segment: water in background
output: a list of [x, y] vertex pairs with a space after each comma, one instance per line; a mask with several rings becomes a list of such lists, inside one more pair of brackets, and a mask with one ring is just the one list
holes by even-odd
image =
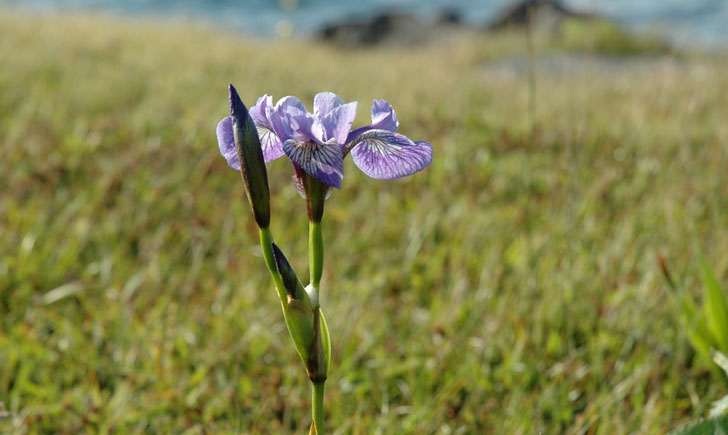
[[[309, 36], [325, 25], [359, 17], [368, 17], [380, 12], [403, 11], [425, 16], [447, 11], [458, 13], [467, 24], [482, 27], [489, 23], [501, 10], [514, 2], [510, 0], [177, 0], [0, 0], [0, 5], [9, 5], [32, 11], [92, 11], [192, 19], [205, 22], [213, 26], [260, 36]], [[728, 0], [564, 0], [564, 5], [584, 11], [605, 15], [633, 29], [663, 32], [676, 44], [701, 45], [707, 47], [728, 47]]]

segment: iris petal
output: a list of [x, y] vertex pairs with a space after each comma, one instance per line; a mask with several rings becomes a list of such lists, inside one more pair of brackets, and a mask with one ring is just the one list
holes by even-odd
[[284, 155], [281, 141], [275, 133], [271, 120], [271, 115], [273, 111], [272, 101], [272, 97], [266, 94], [258, 99], [256, 105], [249, 110], [250, 116], [254, 120], [261, 145], [265, 162], [267, 163], [276, 159]]
[[282, 98], [276, 103], [275, 108], [277, 109], [286, 110], [290, 108], [295, 108], [301, 111], [306, 112], [305, 106], [303, 104], [299, 99], [293, 96], [287, 96]]
[[343, 177], [343, 157], [342, 146], [334, 143], [320, 144], [309, 142], [305, 143], [301, 143], [294, 140], [286, 140], [283, 145], [283, 150], [290, 160], [299, 166], [307, 173], [319, 180], [333, 187], [340, 188]]
[[294, 97], [286, 97], [280, 101], [289, 100], [293, 104], [281, 104], [281, 101], [270, 113], [269, 120], [273, 130], [282, 143], [289, 139], [293, 139], [301, 143], [307, 142], [314, 136], [311, 130], [314, 123], [314, 117], [296, 104], [295, 101], [299, 101]]
[[258, 98], [256, 105], [249, 109], [249, 113], [251, 117], [255, 122], [257, 124], [264, 124], [269, 125], [270, 123], [267, 114], [272, 106], [272, 97], [266, 94], [263, 96]]
[[353, 102], [341, 105], [328, 112], [324, 117], [317, 118], [312, 130], [313, 134], [316, 135], [321, 142], [326, 142], [333, 139], [339, 144], [344, 144], [351, 129], [351, 127], [356, 115], [357, 102]]
[[321, 92], [316, 95], [314, 99], [314, 109], [313, 113], [315, 117], [323, 117], [335, 108], [344, 104], [343, 99], [331, 92]]
[[229, 166], [240, 171], [240, 166], [237, 151], [235, 145], [232, 123], [232, 117], [224, 117], [218, 124], [216, 130], [219, 148], [221, 153], [226, 160]]
[[393, 108], [386, 100], [381, 99], [379, 100], [374, 100], [371, 110], [372, 128], [386, 130], [393, 132], [396, 132], [399, 126], [399, 122]]
[[256, 123], [257, 132], [260, 140], [265, 162], [266, 163], [270, 162], [284, 155], [282, 143], [278, 137], [272, 129], [272, 128], [262, 124]]
[[374, 100], [371, 109], [372, 124], [367, 126], [361, 127], [354, 130], [349, 133], [345, 142], [346, 146], [345, 154], [348, 154], [352, 147], [358, 143], [353, 141], [367, 131], [376, 130], [384, 130], [392, 132], [396, 132], [399, 126], [399, 122], [392, 106], [385, 100], [382, 99], [378, 100]]
[[286, 139], [292, 138], [293, 139], [300, 143], [304, 143], [316, 137], [312, 131], [315, 121], [314, 117], [306, 111], [301, 111], [292, 107], [286, 111], [287, 126], [290, 130]]
[[432, 147], [429, 143], [420, 141], [414, 142], [405, 136], [398, 133], [385, 130], [369, 130], [358, 137], [352, 150], [352, 158], [357, 167], [370, 177], [383, 180], [392, 180], [407, 176], [422, 170], [432, 162]]

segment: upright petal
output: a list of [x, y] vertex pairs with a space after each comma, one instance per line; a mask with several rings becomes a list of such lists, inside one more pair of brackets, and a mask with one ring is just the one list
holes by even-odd
[[315, 117], [319, 118], [324, 116], [330, 112], [330, 111], [344, 103], [343, 99], [331, 92], [321, 92], [316, 95], [314, 99], [314, 106], [313, 113]]
[[286, 110], [290, 108], [295, 108], [306, 113], [306, 109], [302, 102], [296, 97], [292, 96], [287, 96], [282, 98], [276, 103], [275, 108], [277, 109]]
[[260, 141], [265, 161], [267, 163], [276, 159], [284, 155], [282, 147], [282, 142], [275, 132], [271, 120], [271, 115], [273, 111], [272, 97], [266, 94], [258, 99], [256, 105], [252, 107], [249, 111], [251, 117], [255, 123]]
[[345, 144], [346, 145], [345, 154], [348, 154], [352, 147], [358, 143], [353, 141], [364, 133], [371, 130], [384, 130], [392, 132], [396, 132], [399, 126], [399, 122], [393, 108], [386, 100], [381, 99], [379, 100], [374, 100], [371, 109], [372, 124], [367, 126], [361, 127], [350, 132], [347, 137]]
[[306, 172], [315, 178], [333, 187], [340, 188], [343, 177], [343, 151], [342, 146], [334, 143], [322, 144], [318, 144], [310, 142], [306, 143], [301, 143], [294, 140], [287, 140], [283, 145], [284, 152], [289, 157], [291, 161], [299, 166]]
[[372, 128], [386, 130], [393, 132], [397, 131], [399, 123], [393, 108], [386, 100], [381, 99], [379, 100], [374, 100], [371, 110], [372, 124]]
[[350, 103], [341, 105], [336, 107], [321, 118], [316, 118], [315, 123], [312, 129], [312, 133], [318, 137], [322, 142], [326, 142], [332, 140], [339, 144], [344, 144], [351, 129], [356, 114], [357, 102]]
[[295, 97], [288, 96], [280, 100], [270, 112], [268, 118], [272, 128], [282, 143], [289, 139], [294, 139], [300, 142], [306, 142], [312, 138], [311, 128], [314, 122], [313, 116], [306, 111], [302, 103]]
[[229, 166], [237, 170], [240, 170], [240, 166], [237, 151], [235, 145], [232, 124], [232, 118], [228, 116], [222, 119], [218, 124], [216, 130], [219, 148], [222, 155], [226, 160]]
[[288, 121], [288, 115], [281, 108], [275, 108], [270, 111], [268, 118], [271, 128], [275, 134], [280, 140], [282, 143], [291, 138], [292, 130]]
[[390, 180], [404, 177], [422, 170], [432, 162], [432, 146], [426, 142], [414, 142], [405, 136], [398, 133], [385, 130], [370, 130], [362, 134], [356, 139], [356, 143], [351, 151], [353, 160], [357, 167], [370, 177], [383, 180]]
[[260, 124], [269, 125], [270, 123], [267, 114], [268, 108], [272, 107], [272, 96], [266, 94], [263, 96], [258, 98], [256, 105], [252, 107], [249, 111], [250, 115], [256, 124]]
[[292, 108], [286, 112], [288, 126], [290, 130], [289, 137], [300, 143], [304, 143], [316, 138], [312, 130], [315, 120], [313, 116], [307, 112]]

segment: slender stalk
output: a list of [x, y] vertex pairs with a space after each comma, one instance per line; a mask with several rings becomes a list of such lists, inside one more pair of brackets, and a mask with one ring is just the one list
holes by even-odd
[[311, 433], [315, 433], [317, 435], [323, 435], [323, 403], [325, 382], [321, 382], [319, 383], [313, 383], [312, 404], [312, 416], [313, 420]]
[[[311, 220], [309, 223], [309, 258], [310, 280], [313, 291], [312, 303], [314, 311], [314, 320], [315, 324], [314, 329], [314, 352], [318, 352], [321, 348], [320, 326], [319, 313], [320, 304], [319, 297], [319, 288], [322, 275], [324, 252], [321, 228], [321, 223]], [[323, 435], [323, 408], [325, 377], [321, 380], [315, 380], [312, 377], [312, 417], [313, 421], [311, 431], [311, 433], [318, 435]], [[320, 352], [316, 356], [316, 363], [317, 367], [325, 363], [320, 359], [324, 357]]]
[[273, 238], [269, 228], [259, 228], [261, 247], [266, 265], [274, 281], [281, 303], [285, 305], [287, 297], [284, 285], [281, 277], [276, 267], [272, 248]]
[[309, 257], [310, 283], [313, 287], [316, 295], [315, 307], [319, 307], [318, 298], [318, 292], [323, 270], [323, 264], [324, 252], [321, 228], [321, 223], [319, 222], [309, 221]]

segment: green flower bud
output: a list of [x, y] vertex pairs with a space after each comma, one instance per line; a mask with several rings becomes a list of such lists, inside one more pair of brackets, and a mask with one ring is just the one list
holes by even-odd
[[288, 298], [283, 310], [286, 324], [297, 351], [305, 365], [310, 379], [315, 382], [324, 382], [327, 377], [331, 351], [329, 330], [322, 312], [318, 306], [314, 307], [309, 292], [304, 288], [284, 255], [275, 243], [271, 243], [274, 259], [278, 272], [281, 276]]
[[314, 319], [313, 308], [309, 296], [284, 255], [275, 243], [271, 243], [277, 271], [281, 276], [288, 298], [283, 307], [284, 317], [289, 333], [296, 349], [307, 369], [314, 338]]
[[312, 382], [317, 383], [324, 382], [327, 378], [331, 354], [331, 348], [329, 331], [322, 310], [319, 308], [314, 311], [313, 319], [313, 340], [307, 363], [307, 372]]
[[308, 299], [308, 295], [294, 271], [284, 255], [275, 243], [271, 243], [276, 268], [281, 276], [284, 286], [288, 295], [288, 300], [293, 300]]
[[247, 194], [256, 222], [260, 228], [268, 228], [270, 221], [270, 208], [269, 191], [266, 167], [258, 134], [254, 122], [250, 116], [247, 109], [241, 100], [234, 86], [230, 83], [229, 88], [230, 111], [232, 120], [234, 139], [241, 171]]

